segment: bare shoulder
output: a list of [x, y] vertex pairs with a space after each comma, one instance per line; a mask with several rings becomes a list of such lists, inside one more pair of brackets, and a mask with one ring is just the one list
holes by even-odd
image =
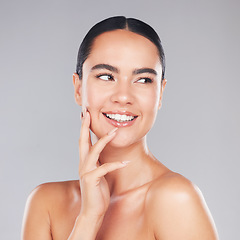
[[44, 194], [48, 194], [53, 195], [58, 194], [65, 193], [69, 191], [73, 190], [77, 187], [79, 187], [78, 180], [70, 180], [68, 181], [50, 182], [45, 183], [41, 184], [34, 189], [34, 191], [40, 192]]
[[[175, 208], [183, 207], [184, 205], [189, 206], [189, 204], [202, 205], [204, 200], [201, 192], [199, 188], [189, 180], [183, 176], [177, 173], [170, 171], [160, 177], [154, 181], [150, 188], [148, 192], [147, 198], [147, 202], [146, 202], [149, 212], [159, 210], [157, 211], [165, 212], [165, 209], [173, 210]], [[162, 214], [160, 217], [165, 215]]]
[[75, 195], [80, 192], [78, 188], [78, 181], [66, 181], [64, 182], [59, 182], [45, 183], [38, 186], [31, 192], [27, 200], [24, 215], [22, 229], [22, 239], [44, 239], [48, 240], [52, 239], [51, 236], [51, 222], [54, 216], [55, 215], [67, 208], [68, 205], [76, 198]]
[[79, 187], [78, 183], [79, 182], [74, 180], [72, 181], [52, 182], [45, 183], [41, 184], [34, 189], [30, 194], [28, 198], [28, 201], [41, 201], [45, 206], [53, 204], [56, 204], [56, 199], [61, 200], [66, 200], [67, 198], [71, 198], [74, 193], [78, 188]]
[[195, 184], [180, 174], [173, 172], [169, 172], [156, 179], [149, 189], [146, 202], [147, 214], [157, 237], [157, 239], [206, 239], [213, 240], [217, 239], [217, 235], [214, 223], [201, 191]]
[[[180, 174], [170, 171], [169, 171], [154, 181], [149, 190], [148, 194], [148, 198], [150, 201], [153, 200], [164, 200], [165, 196], [167, 198], [171, 197], [171, 199], [177, 200], [179, 201], [186, 200], [190, 198], [191, 200], [195, 199], [196, 200], [202, 195], [201, 192], [198, 187], [189, 180]], [[169, 199], [168, 199], [168, 203], [169, 203]]]

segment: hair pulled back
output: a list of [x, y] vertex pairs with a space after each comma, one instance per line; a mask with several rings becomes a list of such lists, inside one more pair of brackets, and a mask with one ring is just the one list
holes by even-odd
[[82, 68], [83, 64], [86, 60], [90, 54], [93, 43], [96, 37], [103, 33], [119, 29], [125, 29], [132, 32], [143, 36], [150, 40], [153, 44], [154, 43], [158, 50], [161, 64], [162, 66], [162, 80], [164, 79], [165, 71], [165, 58], [164, 51], [162, 46], [161, 41], [158, 35], [153, 28], [149, 25], [140, 20], [133, 18], [127, 18], [123, 16], [114, 16], [116, 17], [111, 17], [101, 21], [94, 25], [89, 31], [84, 38], [80, 46], [78, 53], [76, 69], [76, 73], [78, 74], [80, 79], [82, 79]]

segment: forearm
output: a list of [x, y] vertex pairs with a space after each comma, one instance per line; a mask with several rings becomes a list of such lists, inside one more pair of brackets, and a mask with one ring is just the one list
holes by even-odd
[[75, 223], [74, 227], [68, 239], [69, 240], [95, 240], [99, 229], [100, 229], [102, 222], [103, 218], [91, 218], [87, 216], [83, 215], [79, 215], [75, 222]]

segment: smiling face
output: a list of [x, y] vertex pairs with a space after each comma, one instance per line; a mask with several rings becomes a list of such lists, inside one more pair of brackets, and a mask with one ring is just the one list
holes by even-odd
[[100, 138], [111, 130], [116, 126], [119, 127], [115, 138], [109, 144], [120, 147], [127, 146], [143, 139], [154, 123], [158, 110], [161, 106], [161, 100], [162, 92], [166, 83], [164, 79], [161, 86], [161, 77], [162, 69], [157, 49], [155, 45], [145, 37], [126, 30], [113, 30], [115, 31], [106, 32], [98, 36], [94, 42], [90, 54], [83, 65], [83, 75], [82, 80], [78, 80], [79, 86], [74, 79], [75, 92], [80, 95], [76, 101], [84, 107], [86, 106], [91, 116], [91, 129], [96, 136]]

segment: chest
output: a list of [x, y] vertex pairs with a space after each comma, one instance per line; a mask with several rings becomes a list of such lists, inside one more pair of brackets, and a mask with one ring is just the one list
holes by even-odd
[[[120, 240], [124, 239], [127, 240], [136, 240], [134, 239], [143, 240], [155, 240], [152, 228], [151, 227], [151, 223], [148, 222], [148, 218], [147, 213], [145, 207], [145, 203], [146, 191], [139, 191], [124, 197], [115, 199], [111, 201], [108, 209], [106, 213], [100, 229], [99, 230], [97, 235], [96, 240]], [[52, 232], [52, 239], [57, 240], [64, 240], [68, 238], [72, 230], [77, 216], [80, 211], [80, 201], [73, 204], [65, 203], [64, 206], [61, 206], [61, 211], [58, 210], [54, 215], [51, 228]]]
[[133, 240], [137, 239], [139, 240], [143, 239], [154, 240], [154, 235], [148, 220], [144, 202], [144, 196], [131, 196], [125, 199], [121, 199], [117, 201], [110, 204], [108, 210], [105, 215], [102, 225], [98, 233], [96, 240], [113, 240], [111, 239], [118, 240], [126, 239]]

